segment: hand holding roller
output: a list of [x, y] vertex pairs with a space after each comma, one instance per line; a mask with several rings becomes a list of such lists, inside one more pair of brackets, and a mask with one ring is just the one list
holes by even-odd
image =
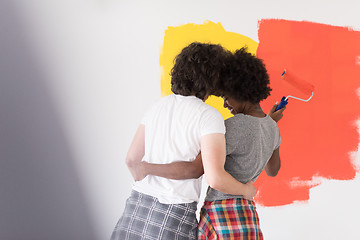
[[[303, 99], [296, 97], [288, 95], [287, 97], [283, 96], [279, 104], [275, 110], [276, 111], [284, 107], [288, 104], [288, 98], [291, 98], [306, 102], [308, 102], [313, 96], [313, 92], [314, 86], [310, 84], [306, 83], [302, 83], [291, 81], [293, 82], [288, 82], [290, 83], [297, 88], [308, 94], [311, 90], [311, 96], [307, 99]], [[283, 78], [286, 72], [286, 70], [285, 69], [281, 76]]]

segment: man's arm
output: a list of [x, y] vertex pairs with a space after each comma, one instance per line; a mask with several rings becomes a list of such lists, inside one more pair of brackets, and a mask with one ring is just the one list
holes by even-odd
[[134, 179], [136, 180], [144, 178], [146, 176], [141, 176], [139, 170], [140, 164], [145, 153], [145, 125], [141, 124], [140, 124], [136, 132], [134, 137], [127, 154], [126, 159], [126, 163]]
[[275, 177], [278, 173], [279, 170], [281, 166], [279, 151], [279, 148], [277, 148], [273, 153], [270, 159], [265, 167], [265, 170], [268, 176]]
[[256, 189], [251, 182], [244, 184], [240, 182], [231, 176], [224, 168], [226, 156], [225, 143], [225, 138], [224, 134], [217, 133], [205, 135], [201, 139], [201, 150], [202, 156], [205, 175], [207, 181], [210, 186], [215, 189], [222, 192], [234, 195], [243, 195], [247, 199], [252, 200], [256, 193]]

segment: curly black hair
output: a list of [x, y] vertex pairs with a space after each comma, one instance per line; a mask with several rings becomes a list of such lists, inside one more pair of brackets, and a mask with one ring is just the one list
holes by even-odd
[[269, 77], [263, 61], [255, 56], [248, 52], [246, 46], [240, 49], [235, 51], [227, 60], [226, 68], [221, 73], [221, 79], [216, 85], [217, 90], [215, 95], [220, 96], [227, 96], [239, 101], [247, 101], [255, 104], [267, 98], [270, 94], [271, 89], [269, 86]]
[[205, 99], [205, 96], [213, 94], [215, 82], [218, 82], [221, 72], [225, 66], [225, 58], [229, 56], [230, 53], [218, 44], [213, 44], [193, 42], [182, 50], [180, 54], [175, 59], [175, 64], [171, 71], [171, 89], [173, 93], [185, 96], [189, 96], [193, 95], [201, 99]]

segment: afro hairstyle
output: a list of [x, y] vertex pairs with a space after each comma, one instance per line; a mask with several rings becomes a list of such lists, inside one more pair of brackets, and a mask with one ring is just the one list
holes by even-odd
[[230, 54], [230, 52], [224, 49], [221, 45], [195, 42], [193, 42], [182, 50], [179, 55], [176, 56], [174, 65], [171, 71], [171, 89], [173, 93], [185, 96], [189, 96], [193, 95], [201, 99], [205, 99], [205, 96], [213, 94], [215, 82], [218, 82], [221, 72], [225, 66], [225, 60]]
[[241, 102], [246, 101], [256, 104], [265, 99], [270, 95], [271, 89], [269, 86], [269, 77], [263, 61], [255, 56], [248, 52], [246, 46], [232, 53], [227, 59], [226, 67], [222, 71], [220, 80], [217, 84], [216, 96], [227, 96]]

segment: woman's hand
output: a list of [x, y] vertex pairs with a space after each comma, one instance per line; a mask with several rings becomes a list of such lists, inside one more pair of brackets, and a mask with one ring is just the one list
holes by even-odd
[[244, 195], [243, 193], [243, 197], [248, 200], [253, 201], [257, 191], [256, 187], [254, 186], [252, 181], [251, 181], [247, 183], [246, 184], [246, 191]]
[[285, 112], [286, 106], [276, 111], [275, 110], [278, 105], [278, 103], [276, 103], [269, 112], [268, 115], [276, 122], [277, 122], [282, 119], [283, 115], [284, 110]]
[[140, 181], [142, 180], [148, 175], [146, 166], [147, 166], [148, 163], [146, 162], [140, 161], [142, 162], [131, 164], [133, 165], [129, 166], [128, 167], [135, 181]]

